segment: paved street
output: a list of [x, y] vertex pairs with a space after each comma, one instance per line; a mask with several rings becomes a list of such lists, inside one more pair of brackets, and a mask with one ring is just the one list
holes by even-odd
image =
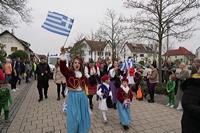
[[[40, 103], [38, 103], [38, 94], [36, 86], [36, 82], [34, 80], [33, 84], [29, 84], [27, 87], [31, 87], [30, 89], [26, 88], [28, 92], [21, 103], [20, 107], [6, 133], [66, 133], [65, 123], [65, 119], [66, 119], [65, 115], [62, 111], [62, 106], [64, 102], [64, 98], [57, 102], [56, 86], [51, 80], [50, 85], [48, 97], [49, 97]], [[132, 108], [131, 116], [133, 121], [128, 132], [131, 133], [181, 133], [180, 126], [180, 121], [182, 113], [174, 109], [169, 108], [163, 105], [154, 103], [155, 104], [151, 104], [144, 101], [138, 101], [134, 99], [131, 109]], [[123, 133], [124, 131], [120, 125], [119, 122], [118, 114], [117, 110], [111, 109], [108, 112], [108, 117], [109, 121], [107, 125], [103, 124], [102, 121], [101, 112], [97, 108], [98, 104], [94, 98], [95, 105], [94, 109], [91, 114], [92, 124], [92, 128], [90, 133]], [[20, 90], [12, 95], [17, 95], [17, 93], [21, 93], [26, 90]], [[5, 129], [1, 132], [6, 132]], [[14, 101], [15, 99], [18, 97], [14, 97]]]

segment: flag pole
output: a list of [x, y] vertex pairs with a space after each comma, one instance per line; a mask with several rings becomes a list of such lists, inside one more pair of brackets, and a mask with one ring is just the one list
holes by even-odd
[[65, 47], [67, 41], [69, 36], [68, 35], [64, 43], [63, 47]]

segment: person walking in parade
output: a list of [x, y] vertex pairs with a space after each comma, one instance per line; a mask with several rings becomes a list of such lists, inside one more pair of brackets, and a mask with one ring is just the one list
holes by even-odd
[[130, 110], [130, 105], [133, 98], [133, 94], [131, 89], [128, 86], [128, 80], [127, 78], [123, 78], [122, 80], [122, 84], [120, 88], [118, 89], [117, 94], [117, 100], [118, 100], [117, 104], [120, 120], [120, 122], [125, 130], [127, 130], [130, 128], [127, 126], [131, 123]]
[[64, 75], [61, 73], [60, 68], [60, 59], [57, 59], [57, 62], [55, 66], [54, 75], [54, 79], [53, 77], [55, 84], [56, 82], [57, 88], [57, 99], [59, 102], [60, 98], [60, 89], [62, 85], [62, 90], [61, 95], [62, 93], [63, 98], [65, 98], [65, 94], [66, 82]]
[[104, 122], [105, 124], [107, 123], [107, 119], [106, 112], [108, 109], [107, 103], [106, 101], [109, 96], [113, 97], [112, 96], [111, 90], [109, 86], [109, 81], [110, 83], [109, 77], [108, 75], [104, 75], [102, 78], [102, 82], [103, 82], [99, 87], [97, 93], [97, 94], [99, 98], [99, 110], [101, 110], [103, 117]]
[[67, 121], [66, 125], [68, 133], [88, 133], [90, 129], [90, 124], [91, 124], [90, 120], [89, 109], [89, 105], [87, 96], [85, 91], [87, 83], [87, 79], [84, 75], [84, 73], [83, 62], [81, 58], [75, 57], [72, 62], [72, 67], [70, 70], [66, 65], [66, 57], [65, 52], [66, 54], [64, 47], [62, 47], [61, 50], [60, 65], [60, 69], [63, 75], [65, 76], [67, 84], [68, 91], [67, 96], [67, 100], [65, 104], [67, 105]]
[[47, 100], [48, 96], [48, 89], [49, 85], [48, 81], [49, 83], [49, 78], [50, 68], [48, 64], [46, 63], [44, 58], [42, 57], [41, 56], [41, 60], [40, 62], [37, 66], [36, 70], [37, 76], [37, 86], [39, 95], [39, 99], [38, 102], [41, 102], [43, 99], [43, 88], [44, 90], [44, 95]]
[[6, 78], [5, 81], [6, 83], [10, 83], [12, 71], [12, 67], [11, 60], [9, 59], [7, 59], [6, 62], [5, 66], [4, 64], [5, 78]]
[[86, 64], [84, 71], [85, 71], [85, 75], [88, 79], [88, 91], [89, 95], [88, 96], [90, 105], [90, 109], [93, 109], [93, 104], [92, 100], [94, 95], [96, 94], [97, 88], [97, 79], [99, 75], [100, 77], [100, 72], [98, 67], [96, 66], [94, 66], [94, 62], [91, 58], [89, 62], [87, 66]]
[[119, 68], [118, 66], [118, 62], [116, 59], [113, 63], [113, 65], [110, 70], [109, 72], [110, 80], [110, 85], [109, 83], [112, 92], [113, 100], [114, 109], [118, 109], [116, 107], [117, 101], [117, 96], [116, 98], [117, 94], [118, 87], [119, 89], [121, 85], [121, 81], [120, 80], [122, 76], [122, 72]]

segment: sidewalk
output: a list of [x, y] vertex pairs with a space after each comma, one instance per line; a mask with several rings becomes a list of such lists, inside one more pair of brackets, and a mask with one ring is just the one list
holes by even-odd
[[[56, 85], [51, 81], [48, 93], [48, 99], [44, 99], [42, 102], [38, 103], [38, 93], [36, 85], [36, 81], [34, 81], [26, 96], [20, 108], [6, 133], [66, 133], [67, 131], [65, 127], [65, 121], [66, 117], [62, 111], [62, 106], [64, 102], [63, 98], [59, 101], [55, 100], [57, 99]], [[134, 133], [181, 133], [180, 127], [180, 123], [182, 112], [164, 106], [156, 103], [152, 104], [142, 101], [138, 101], [134, 99], [133, 102], [131, 115], [133, 122], [130, 126], [130, 130], [125, 132]], [[95, 98], [93, 98], [94, 106], [94, 110], [92, 111], [91, 118], [92, 126], [90, 133], [123, 133], [124, 131], [119, 123], [118, 113], [117, 110], [110, 109], [108, 113], [108, 117], [109, 121], [107, 125], [102, 124], [102, 119], [101, 112], [97, 109], [98, 105]]]

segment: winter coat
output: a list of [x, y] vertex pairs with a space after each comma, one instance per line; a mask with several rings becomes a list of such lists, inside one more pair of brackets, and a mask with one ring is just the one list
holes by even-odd
[[55, 67], [54, 74], [54, 78], [55, 82], [59, 84], [64, 83], [66, 83], [66, 80], [63, 74], [61, 73], [59, 65], [56, 69]]
[[182, 101], [183, 113], [181, 122], [182, 128], [182, 133], [200, 133], [200, 78], [189, 78], [191, 79], [187, 79], [182, 85], [183, 93]]
[[154, 68], [151, 73], [152, 74], [148, 76], [149, 82], [152, 83], [158, 83], [158, 72], [156, 68]]

